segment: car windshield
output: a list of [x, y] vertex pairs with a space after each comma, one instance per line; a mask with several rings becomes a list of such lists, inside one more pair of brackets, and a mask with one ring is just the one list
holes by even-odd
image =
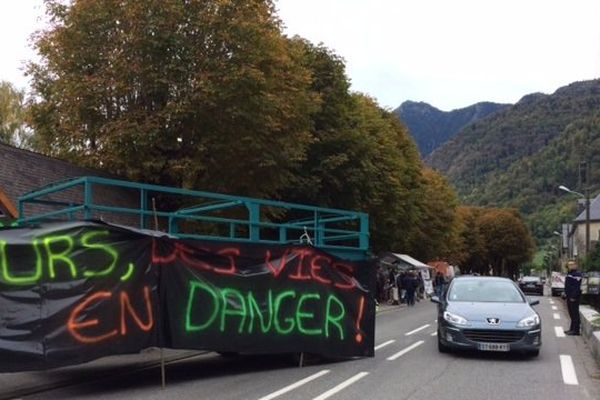
[[539, 282], [540, 280], [540, 278], [538, 277], [527, 277], [527, 276], [522, 278], [522, 282]]
[[474, 280], [469, 279], [465, 280], [455, 280], [452, 285], [447, 298], [451, 301], [466, 302], [493, 302], [516, 303], [524, 302], [524, 299], [513, 283], [509, 281], [480, 279]]

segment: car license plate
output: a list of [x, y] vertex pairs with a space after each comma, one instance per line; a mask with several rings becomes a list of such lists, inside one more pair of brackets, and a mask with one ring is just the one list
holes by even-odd
[[535, 284], [527, 284], [526, 286], [530, 288], [534, 288], [535, 286]]
[[509, 344], [505, 343], [478, 343], [478, 349], [484, 351], [493, 351], [506, 352], [510, 350], [510, 348]]

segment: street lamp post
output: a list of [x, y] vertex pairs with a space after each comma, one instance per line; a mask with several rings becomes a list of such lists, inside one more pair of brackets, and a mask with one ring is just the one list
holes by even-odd
[[558, 269], [560, 272], [562, 263], [562, 257], [563, 243], [562, 234], [557, 231], [553, 231], [553, 234], [559, 237], [558, 244], [559, 245], [558, 250], [558, 256], [559, 260], [558, 265]]
[[561, 184], [558, 188], [561, 190], [578, 195], [580, 197], [585, 199], [585, 221], [586, 225], [585, 238], [585, 256], [589, 255], [590, 247], [590, 196], [588, 187], [585, 191], [585, 194], [571, 190]]

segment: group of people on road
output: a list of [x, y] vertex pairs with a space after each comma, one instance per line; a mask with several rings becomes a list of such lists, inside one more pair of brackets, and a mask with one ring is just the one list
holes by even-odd
[[[386, 270], [382, 268], [378, 271], [377, 278], [377, 300], [379, 303], [402, 304], [409, 306], [414, 306], [416, 302], [423, 298], [425, 294], [424, 282], [421, 276], [417, 270], [412, 270], [396, 272], [391, 268]], [[436, 295], [440, 296], [446, 283], [445, 277], [442, 274], [438, 273], [433, 281], [434, 291]]]
[[409, 271], [405, 272], [401, 272], [395, 276], [395, 286], [399, 293], [399, 304], [406, 304], [409, 306], [414, 306], [415, 302], [416, 294], [422, 285], [417, 275], [416, 271]]

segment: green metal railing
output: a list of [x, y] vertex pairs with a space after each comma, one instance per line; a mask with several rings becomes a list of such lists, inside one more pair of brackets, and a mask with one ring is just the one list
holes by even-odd
[[[122, 216], [129, 218], [127, 225], [143, 229], [160, 229], [155, 225], [158, 218], [164, 226], [161, 230], [180, 238], [253, 243], [288, 244], [305, 242], [346, 259], [365, 259], [369, 248], [368, 215], [364, 213], [283, 202], [226, 195], [88, 176], [54, 183], [21, 196], [18, 201], [19, 225], [51, 220], [102, 219], [108, 222], [122, 222]], [[119, 205], [94, 200], [100, 197], [105, 200], [107, 191], [121, 200]], [[163, 209], [160, 203], [177, 204], [177, 209]], [[158, 199], [159, 207], [152, 207], [152, 199]], [[122, 196], [118, 196], [119, 191], [125, 192]]]

